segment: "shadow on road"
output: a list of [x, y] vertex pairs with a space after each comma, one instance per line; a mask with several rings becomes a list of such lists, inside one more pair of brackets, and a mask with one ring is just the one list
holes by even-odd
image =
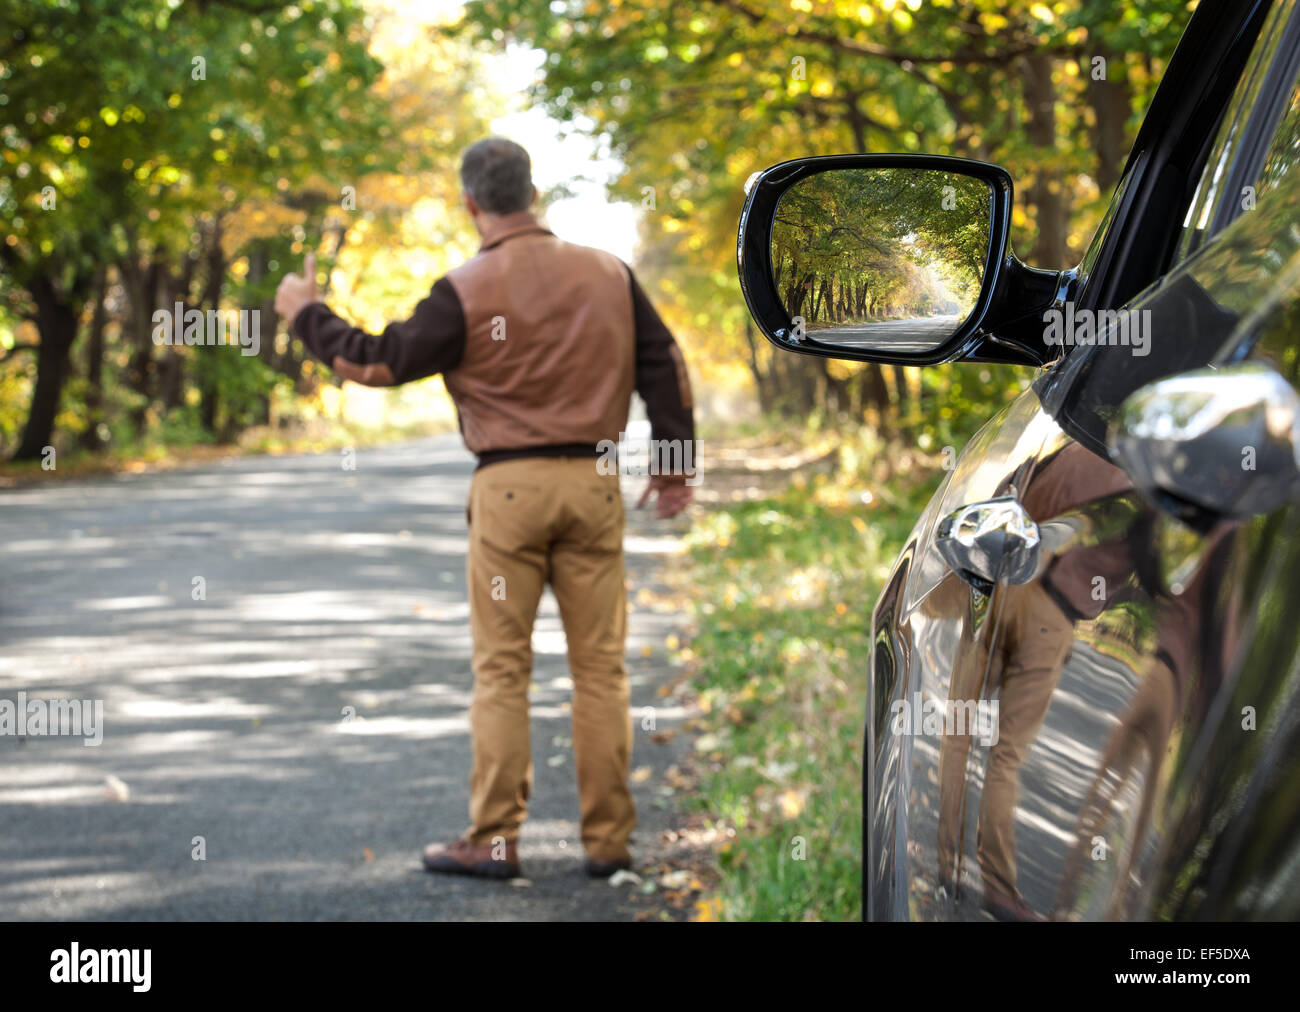
[[[534, 637], [533, 741], [536, 796], [520, 849], [527, 881], [511, 885], [431, 877], [418, 869], [422, 844], [456, 837], [466, 826], [470, 649], [464, 586], [465, 506], [473, 463], [455, 436], [358, 451], [351, 472], [337, 455], [229, 459], [195, 470], [38, 485], [0, 494], [5, 546], [0, 574], [0, 697], [103, 699], [106, 712], [103, 745], [56, 737], [0, 737], [0, 919], [623, 919], [650, 903], [629, 887], [588, 881], [582, 874], [569, 720], [570, 687], [558, 614], [548, 591]], [[641, 823], [633, 842], [638, 859], [652, 856], [673, 812], [661, 778], [682, 744], [653, 744], [639, 719], [671, 676], [662, 645], [677, 616], [634, 608], [628, 649], [637, 733], [632, 769], [643, 768], [634, 787]], [[629, 483], [628, 567], [631, 592], [652, 580], [659, 554], [675, 550], [683, 521], [668, 525], [630, 508], [641, 490]], [[658, 705], [656, 728], [671, 727], [682, 715]]]

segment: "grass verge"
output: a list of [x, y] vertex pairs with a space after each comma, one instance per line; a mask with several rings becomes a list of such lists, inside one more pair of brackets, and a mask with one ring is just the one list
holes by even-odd
[[[928, 460], [888, 476], [851, 458], [857, 445], [837, 477], [812, 476], [762, 500], [721, 507], [696, 522], [687, 538], [688, 560], [680, 575], [693, 603], [695, 632], [682, 656], [690, 666], [702, 716], [695, 745], [697, 777], [692, 805], [715, 821], [726, 840], [718, 849], [719, 886], [705, 904], [711, 915], [730, 920], [843, 920], [861, 917], [862, 752], [872, 608], [900, 548], [943, 473]], [[899, 459], [880, 448], [858, 460]], [[862, 478], [873, 469], [879, 480]]]

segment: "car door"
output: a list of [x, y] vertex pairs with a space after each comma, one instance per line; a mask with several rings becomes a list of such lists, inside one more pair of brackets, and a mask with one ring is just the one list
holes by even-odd
[[[1146, 547], [1166, 625], [1156, 631], [1164, 656], [1148, 655], [1136, 696], [1150, 695], [1152, 671], [1168, 665], [1177, 693], [1163, 753], [1149, 727], [1140, 730], [1152, 743], [1146, 761], [1127, 770], [1104, 752], [1092, 776], [1116, 781], [1127, 772], [1134, 805], [1109, 812], [1111, 832], [1127, 844], [1124, 862], [1105, 874], [1094, 861], [1079, 876], [1075, 914], [1086, 912], [1082, 897], [1110, 895], [1115, 910], [1129, 916], [1213, 919], [1294, 919], [1300, 909], [1300, 803], [1295, 795], [1297, 661], [1300, 645], [1292, 613], [1297, 597], [1295, 436], [1300, 409], [1300, 115], [1300, 23], [1291, 4], [1280, 7], [1276, 33], [1260, 42], [1272, 53], [1240, 137], [1236, 168], [1220, 176], [1221, 197], [1199, 202], [1179, 249], [1188, 254], [1171, 279], [1143, 300], [1179, 349], [1180, 374], [1138, 391], [1115, 415], [1108, 407], [1147, 377], [1118, 362], [1099, 362], [1063, 402], [1060, 416], [1069, 428], [1110, 424], [1114, 456], [1156, 508]], [[1216, 219], [1222, 229], [1199, 242], [1190, 229]], [[1171, 421], [1146, 428], [1162, 415]]]
[[[1300, 282], [1295, 215], [1300, 189], [1290, 168], [1298, 144], [1295, 3], [1276, 4], [1252, 41], [1252, 54], [1202, 151], [1203, 170], [1176, 217], [1159, 200], [1138, 217], [1119, 215], [1100, 243], [1118, 264], [1128, 238], [1114, 230], [1142, 228], [1145, 249], [1161, 249], [1168, 272], [1115, 315], [1099, 316], [1093, 344], [1074, 348], [967, 448], [998, 481], [969, 481], [965, 455], [928, 512], [877, 608], [869, 751], [869, 909], [873, 917], [1071, 919], [1228, 915], [1289, 908], [1285, 892], [1244, 901], [1232, 856], [1259, 846], [1241, 827], [1290, 796], [1255, 765], [1227, 757], [1281, 755], [1294, 736], [1280, 719], [1295, 656], [1285, 625], [1251, 622], [1265, 599], [1276, 609], [1291, 589], [1285, 532], [1291, 507], [1247, 519], [1241, 512], [1270, 485], [1287, 480], [1285, 446], [1270, 444], [1268, 424], [1246, 432], [1243, 419], [1282, 417], [1295, 406], [1294, 296]], [[961, 550], [951, 551], [953, 515], [958, 523], [997, 523], [1034, 534], [1031, 572], [990, 585], [963, 571]], [[1067, 310], [1093, 313], [1127, 283], [1107, 276], [1092, 252]], [[944, 725], [937, 735], [905, 733], [888, 718], [926, 708], [948, 715], [978, 714], [975, 730]], [[1184, 372], [1190, 378], [1150, 401], [1140, 424], [1124, 429], [1124, 404], [1144, 383]], [[1228, 418], [1204, 433], [1182, 422], [1225, 404]], [[1268, 837], [1273, 857], [1296, 841], [1274, 825]], [[1265, 650], [1278, 664], [1243, 669], [1241, 657]], [[1133, 200], [1134, 175], [1121, 184], [1117, 205]], [[1130, 160], [1128, 178], [1164, 140]], [[1257, 877], [1283, 869], [1254, 856]], [[1242, 464], [1267, 462], [1264, 476]]]

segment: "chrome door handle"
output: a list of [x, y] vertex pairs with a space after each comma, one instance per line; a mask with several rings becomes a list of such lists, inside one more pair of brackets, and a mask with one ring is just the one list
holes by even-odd
[[1136, 487], [1164, 509], [1199, 527], [1206, 527], [1219, 517], [1238, 519], [1273, 511], [1300, 496], [1300, 398], [1290, 383], [1263, 362], [1244, 362], [1186, 372], [1144, 385], [1124, 401], [1107, 440], [1113, 457], [1131, 477]]
[[1036, 572], [1041, 540], [1038, 526], [1013, 496], [1004, 496], [964, 506], [950, 513], [940, 521], [936, 534], [936, 546], [956, 574], [986, 595], [998, 583], [1023, 584], [1032, 579]]

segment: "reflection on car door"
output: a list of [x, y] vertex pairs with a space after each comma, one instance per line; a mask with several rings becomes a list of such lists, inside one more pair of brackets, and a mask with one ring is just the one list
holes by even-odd
[[[1272, 143], [1248, 168], [1258, 203], [1129, 309], [1152, 314], [1156, 346], [1148, 361], [1136, 361], [1127, 347], [1093, 347], [1058, 417], [1068, 427], [1049, 434], [1019, 492], [1019, 501], [1039, 527], [1044, 547], [1037, 574], [1028, 584], [997, 586], [998, 629], [974, 658], [960, 657], [949, 683], [949, 701], [980, 698], [998, 703], [1000, 735], [981, 751], [956, 749], [964, 774], [940, 771], [939, 886], [951, 883], [951, 916], [993, 915], [1014, 919], [1125, 919], [1150, 916], [1290, 916], [1300, 905], [1295, 887], [1266, 892], [1249, 877], [1292, 867], [1297, 820], [1278, 826], [1278, 811], [1300, 816], [1300, 799], [1268, 763], [1244, 764], [1240, 756], [1283, 757], [1300, 736], [1285, 706], [1300, 682], [1295, 624], [1260, 607], [1294, 599], [1294, 507], [1238, 523], [1186, 507], [1172, 511], [1136, 489], [1126, 472], [1072, 437], [1090, 433], [1095, 443], [1124, 397], [1149, 379], [1251, 355], [1295, 386], [1300, 367], [1300, 215], [1300, 88], [1292, 84], [1282, 110], [1263, 109]], [[1250, 488], [1256, 448], [1240, 438], [1196, 464], [1226, 485]], [[1250, 853], [1259, 837], [1268, 839], [1269, 861]], [[961, 783], [961, 798], [944, 802], [948, 784]], [[1221, 389], [1229, 393], [1234, 379], [1225, 368]], [[958, 812], [946, 832], [942, 812]]]
[[[1149, 380], [1249, 354], [1269, 362], [1294, 385], [1300, 368], [1300, 178], [1291, 168], [1300, 152], [1300, 89], [1296, 89], [1295, 3], [1278, 4], [1265, 26], [1187, 211], [1174, 271], [1127, 307], [1153, 314], [1151, 355], [1137, 358], [1127, 347], [1078, 348], [1038, 387], [1045, 403], [1027, 393], [967, 448], [950, 480], [923, 517], [877, 607], [870, 727], [868, 911], [872, 917], [1044, 919], [1293, 916], [1300, 907], [1300, 868], [1295, 868], [1300, 791], [1266, 762], [1292, 754], [1300, 740], [1300, 623], [1281, 617], [1300, 589], [1300, 543], [1292, 508], [1246, 521], [1177, 518], [1105, 454], [1106, 432], [1124, 398]], [[1038, 527], [1039, 557], [1032, 580], [981, 589], [955, 574], [935, 549], [935, 529], [947, 512], [991, 496], [1010, 496]], [[902, 733], [890, 720], [909, 699], [950, 716], [982, 707], [996, 714], [995, 735], [943, 727], [938, 735]], [[1246, 481], [1221, 460], [1204, 466]]]
[[[866, 798], [868, 908], [877, 919], [944, 917], [939, 851], [940, 808], [935, 795], [940, 776], [941, 744], [927, 723], [950, 691], [945, 659], [974, 656], [995, 638], [1001, 600], [957, 576], [936, 547], [936, 525], [956, 508], [1008, 496], [1028, 479], [1045, 436], [1054, 426], [1028, 391], [992, 419], [971, 440], [916, 525], [874, 613], [875, 638], [865, 747], [869, 762]], [[949, 752], [943, 769], [951, 774], [958, 760]], [[945, 801], [962, 798], [959, 786], [944, 793]], [[953, 823], [948, 811], [942, 821], [946, 832]]]

